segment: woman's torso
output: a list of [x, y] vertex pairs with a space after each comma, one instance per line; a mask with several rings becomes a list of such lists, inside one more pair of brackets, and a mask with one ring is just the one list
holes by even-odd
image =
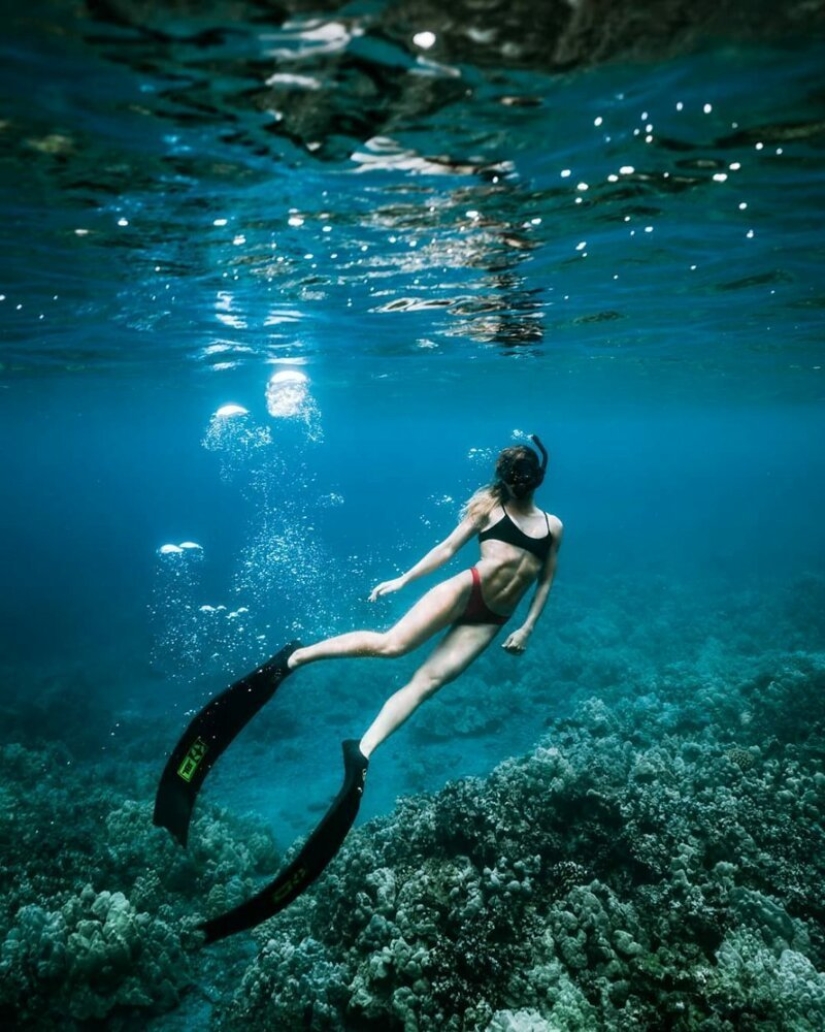
[[529, 587], [537, 578], [554, 543], [550, 516], [536, 507], [528, 513], [513, 512], [501, 505], [496, 505], [478, 534], [482, 559], [476, 564], [480, 574], [485, 602], [497, 612], [508, 614], [513, 611]]

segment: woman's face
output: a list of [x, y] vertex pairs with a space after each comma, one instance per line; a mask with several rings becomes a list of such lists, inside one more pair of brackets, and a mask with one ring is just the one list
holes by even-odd
[[534, 488], [533, 484], [519, 480], [514, 481], [503, 481], [507, 489], [510, 497], [517, 500], [524, 500], [533, 494]]
[[506, 462], [506, 468], [501, 470], [501, 479], [512, 498], [523, 499], [531, 495], [541, 481], [542, 477], [541, 471], [537, 468], [535, 462], [530, 461], [530, 457], [518, 457]]

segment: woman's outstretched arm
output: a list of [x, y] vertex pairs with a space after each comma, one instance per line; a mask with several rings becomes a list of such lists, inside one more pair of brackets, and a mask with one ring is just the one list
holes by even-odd
[[446, 564], [477, 531], [477, 521], [467, 516], [450, 535], [430, 550], [412, 567], [399, 577], [380, 583], [372, 590], [369, 599], [373, 601], [382, 596], [399, 590], [412, 581], [433, 572]]

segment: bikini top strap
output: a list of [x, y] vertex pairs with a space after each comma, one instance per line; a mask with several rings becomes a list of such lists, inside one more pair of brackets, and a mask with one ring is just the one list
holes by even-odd
[[[505, 515], [511, 523], [512, 523], [520, 530], [517, 524], [512, 519], [506, 509], [502, 501], [501, 507]], [[548, 535], [551, 533], [549, 522], [549, 517], [548, 512], [544, 511], [545, 518]]]

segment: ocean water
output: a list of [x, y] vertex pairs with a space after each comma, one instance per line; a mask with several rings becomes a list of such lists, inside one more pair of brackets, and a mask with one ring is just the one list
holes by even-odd
[[[715, 23], [701, 6], [668, 15], [618, 6], [604, 21], [571, 7], [462, 4], [449, 13], [428, 4], [161, 4], [36, 1], [6, 13], [0, 49], [0, 436], [2, 443], [0, 649], [4, 808], [3, 923], [4, 1019], [29, 1027], [223, 1027], [234, 991], [204, 960], [170, 996], [141, 996], [153, 976], [126, 963], [121, 976], [58, 964], [43, 928], [86, 885], [135, 900], [135, 874], [165, 863], [149, 820], [155, 780], [191, 712], [286, 641], [390, 624], [436, 577], [370, 605], [371, 586], [407, 568], [454, 527], [462, 502], [490, 477], [498, 449], [537, 432], [552, 456], [538, 503], [563, 519], [566, 533], [552, 596], [527, 653], [518, 660], [493, 648], [376, 753], [357, 827], [392, 824], [400, 798], [430, 796], [460, 778], [487, 776], [583, 722], [581, 708], [648, 699], [654, 712], [713, 686], [713, 734], [729, 745], [758, 746], [743, 730], [752, 718], [723, 700], [748, 678], [816, 667], [825, 647], [825, 354], [823, 349], [825, 165], [822, 5], [725, 7]], [[245, 819], [281, 853], [313, 828], [340, 783], [339, 741], [359, 735], [419, 657], [319, 664], [290, 679], [211, 775], [198, 806]], [[535, 1016], [491, 1019], [446, 1012], [454, 1028], [618, 1028], [632, 1020], [597, 1008], [578, 1026], [510, 989], [491, 1007]], [[293, 1027], [431, 1028], [441, 1019], [353, 1016], [351, 1001]], [[822, 914], [798, 905], [791, 918], [806, 923], [808, 980], [825, 979]], [[119, 851], [105, 814], [119, 812], [134, 804], [136, 856], [102, 864], [97, 850]], [[806, 1019], [714, 1016], [711, 1027], [820, 1028], [814, 989]], [[238, 985], [253, 957], [249, 938], [224, 963]], [[799, 741], [824, 715], [783, 712]], [[809, 742], [801, 772], [821, 777], [822, 749]], [[72, 857], [89, 855], [88, 867], [58, 858], [69, 825]], [[103, 823], [84, 825], [83, 800], [90, 792]], [[264, 868], [244, 875], [246, 889], [267, 880]], [[472, 543], [449, 570], [474, 562]], [[54, 857], [50, 882], [35, 856]]]

